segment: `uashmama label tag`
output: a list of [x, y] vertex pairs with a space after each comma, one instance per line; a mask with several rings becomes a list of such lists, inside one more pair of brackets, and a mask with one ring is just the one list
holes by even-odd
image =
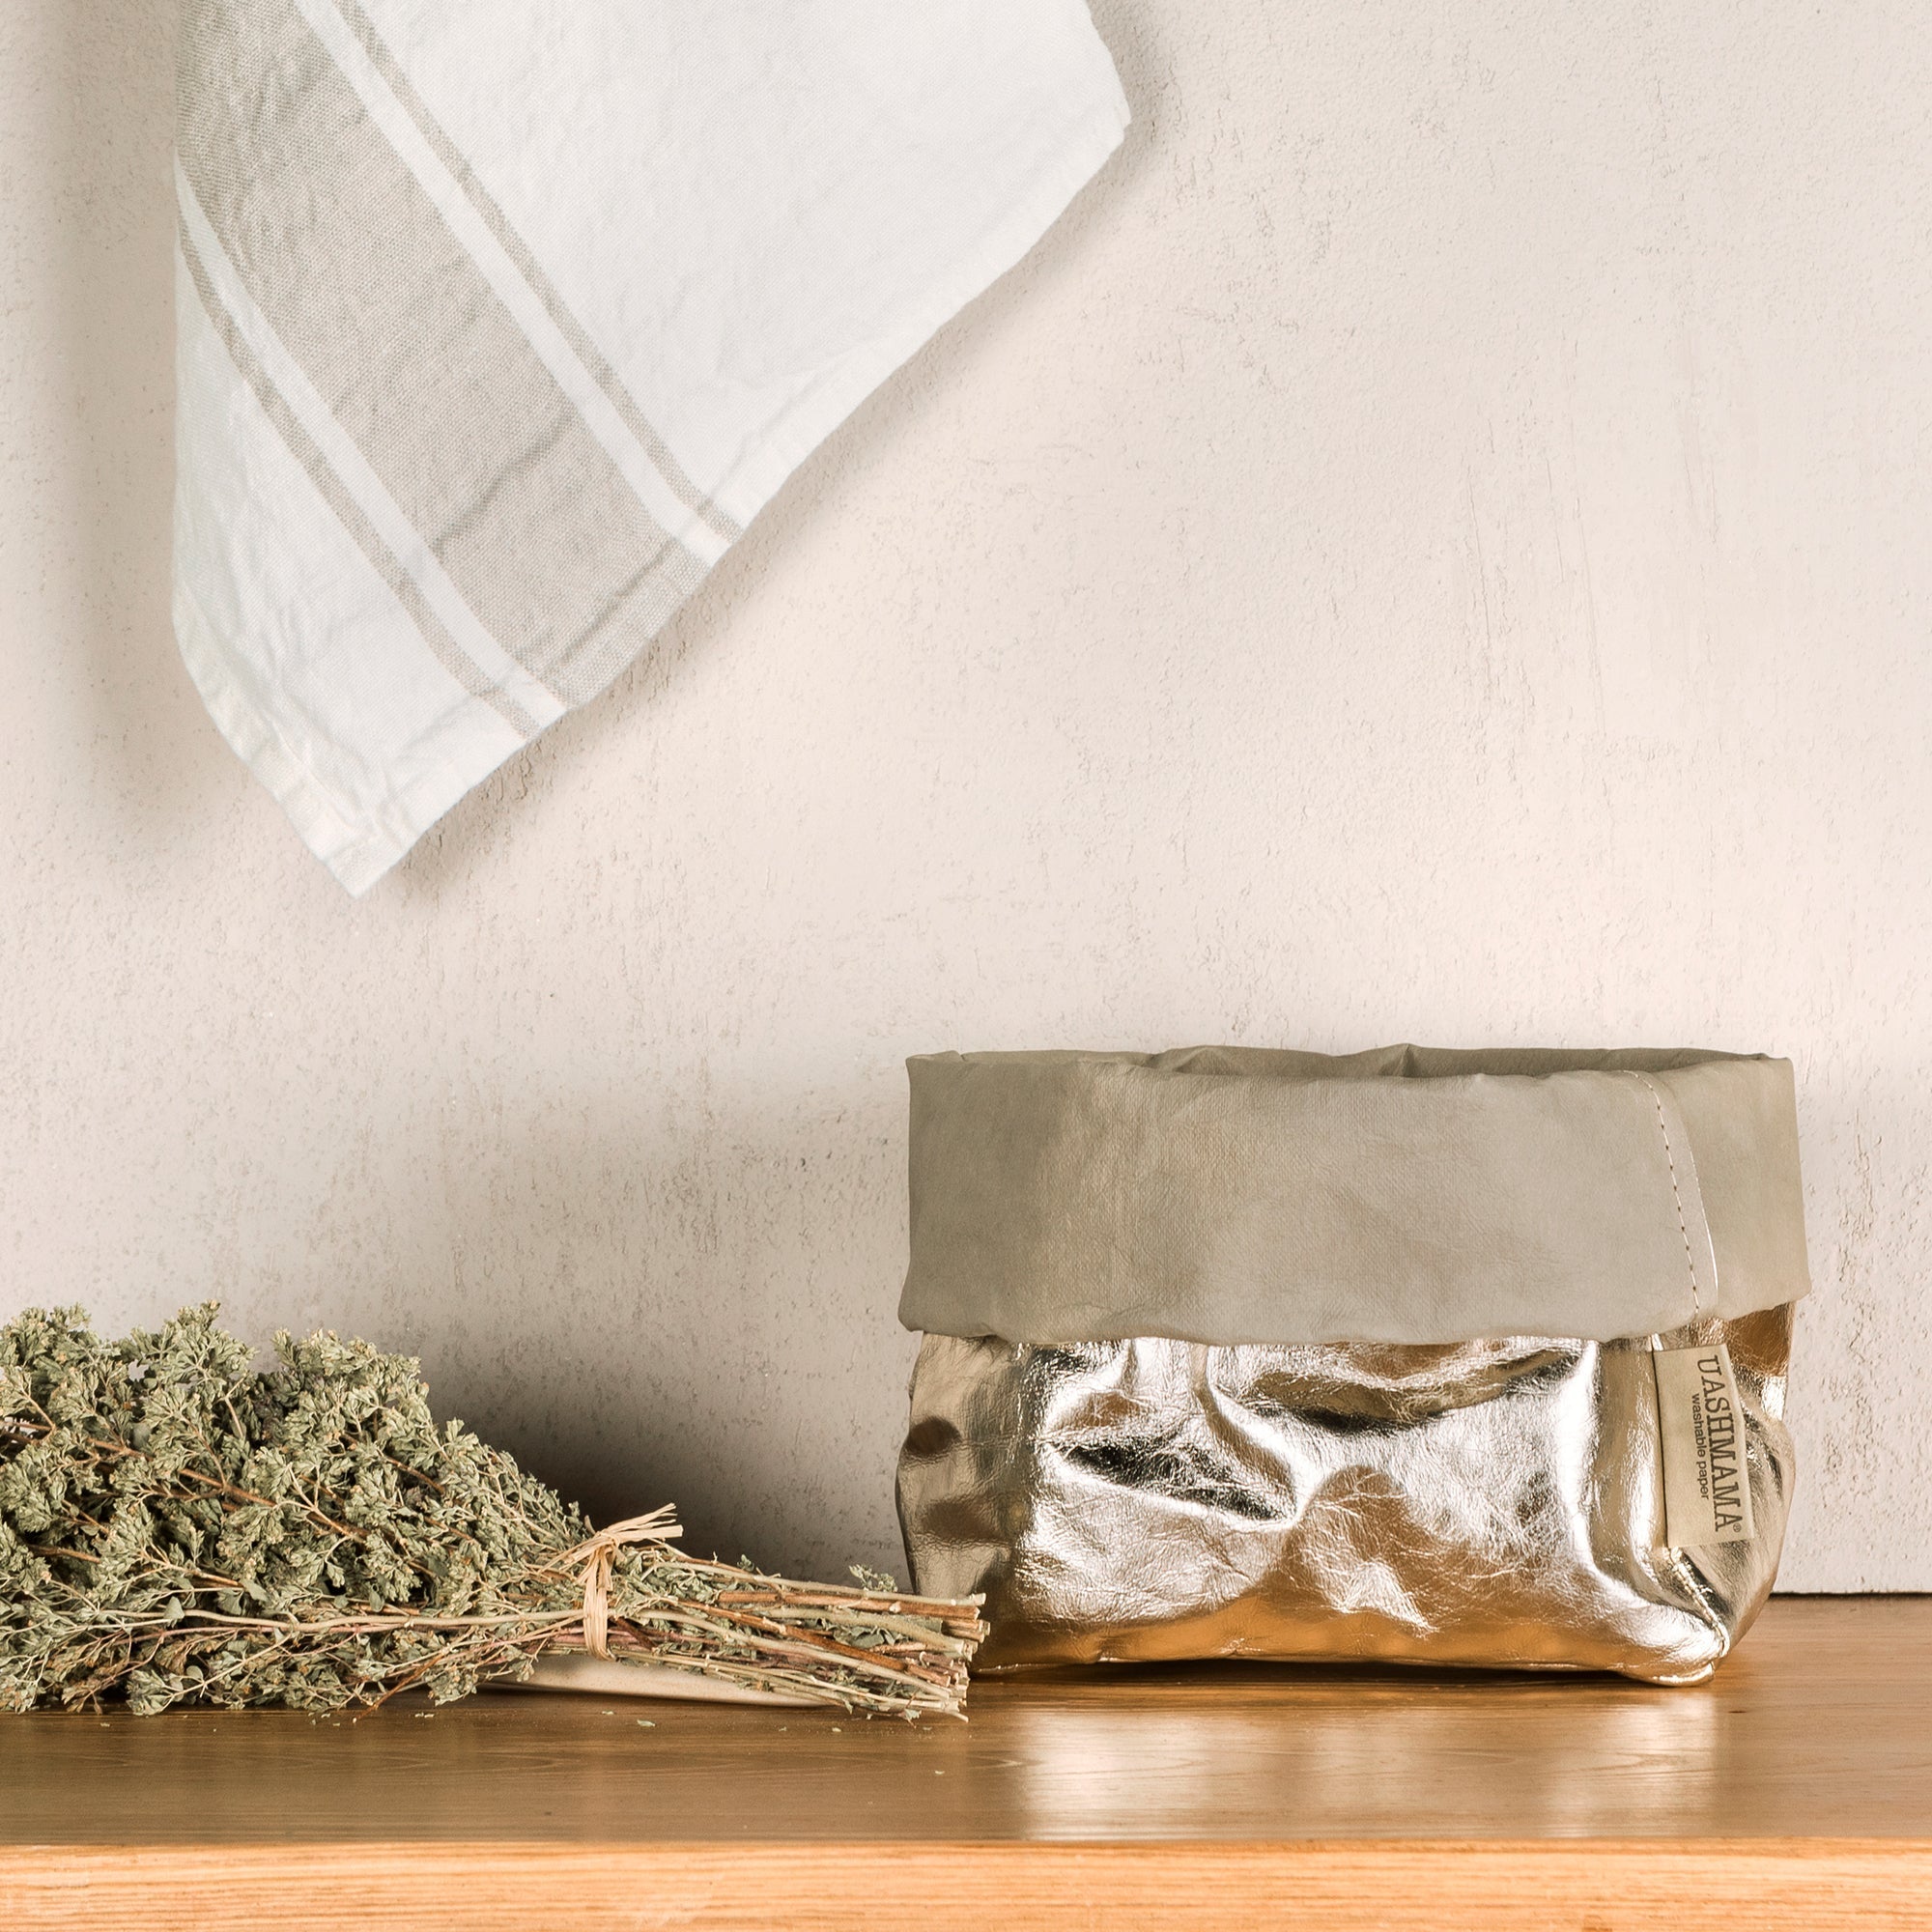
[[1652, 1352], [1661, 1417], [1665, 1511], [1665, 1540], [1675, 1548], [1692, 1548], [1749, 1539], [1753, 1531], [1742, 1413], [1727, 1347], [1716, 1345]]

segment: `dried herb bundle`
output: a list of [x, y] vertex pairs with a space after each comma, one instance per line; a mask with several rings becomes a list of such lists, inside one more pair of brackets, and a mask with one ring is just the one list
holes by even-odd
[[144, 1715], [185, 1701], [332, 1710], [421, 1688], [440, 1703], [467, 1694], [487, 1679], [521, 1679], [543, 1653], [588, 1650], [876, 1714], [958, 1714], [970, 1660], [983, 1632], [975, 1604], [915, 1601], [859, 1570], [859, 1587], [802, 1584], [682, 1554], [667, 1511], [596, 1534], [578, 1510], [457, 1423], [436, 1429], [417, 1363], [328, 1335], [277, 1339], [277, 1365], [258, 1374], [245, 1345], [218, 1328], [213, 1304], [120, 1341], [99, 1338], [80, 1310], [31, 1311], [0, 1329], [0, 1708], [87, 1707], [115, 1694]]

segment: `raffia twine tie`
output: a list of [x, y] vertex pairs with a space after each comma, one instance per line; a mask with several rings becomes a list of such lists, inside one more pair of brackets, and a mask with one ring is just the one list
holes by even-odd
[[684, 1534], [671, 1506], [666, 1506], [650, 1514], [611, 1525], [569, 1552], [563, 1560], [564, 1567], [583, 1566], [582, 1626], [585, 1651], [594, 1658], [609, 1659], [610, 1592], [617, 1552], [622, 1548], [648, 1543], [669, 1543]]

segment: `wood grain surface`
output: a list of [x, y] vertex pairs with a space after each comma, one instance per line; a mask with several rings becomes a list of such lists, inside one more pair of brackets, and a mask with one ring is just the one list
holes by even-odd
[[1932, 1599], [1780, 1600], [1711, 1685], [1669, 1691], [1605, 1679], [1210, 1666], [1045, 1674], [976, 1685], [970, 1724], [867, 1723], [828, 1713], [497, 1695], [435, 1713], [407, 1704], [340, 1723], [278, 1713], [0, 1718], [0, 1925], [327, 1925], [812, 1927], [904, 1920], [930, 1932], [981, 1927], [1566, 1926], [1609, 1932], [1722, 1917], [1765, 1927], [1932, 1926]]
[[1932, 1919], [1932, 1842], [1840, 1843], [1788, 1850], [1677, 1841], [1666, 1847], [1404, 1841], [1394, 1843], [1126, 1847], [844, 1843], [803, 1846], [473, 1844], [182, 1850], [88, 1851], [37, 1869], [15, 1864], [0, 1882], [9, 1927], [99, 1929], [119, 1923], [185, 1932], [329, 1932], [345, 1926], [483, 1932], [584, 1932], [587, 1927], [700, 1929], [704, 1932], [866, 1932], [888, 1925], [930, 1932], [1676, 1932], [1721, 1923], [1763, 1932], [1920, 1932]]

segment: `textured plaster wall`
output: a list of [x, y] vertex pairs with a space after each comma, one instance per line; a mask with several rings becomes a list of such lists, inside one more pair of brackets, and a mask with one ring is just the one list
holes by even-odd
[[803, 1566], [893, 1555], [889, 1475], [910, 1347], [892, 1322], [902, 1243], [902, 1055], [947, 1045], [1683, 1041], [1788, 1052], [1798, 1064], [1815, 1275], [1793, 1408], [1804, 1467], [1786, 1582], [1804, 1588], [1932, 1588], [1932, 795], [1926, 731], [1932, 694], [1932, 19], [1921, 0], [1697, 5], [1100, 0], [1139, 121], [1124, 153], [1034, 260], [950, 331], [810, 466], [642, 668], [495, 781], [366, 903], [343, 898], [215, 737], [177, 663], [166, 621], [170, 358], [169, 0], [6, 0], [0, 24], [0, 1308], [76, 1297], [118, 1323], [214, 1293], [250, 1331], [327, 1322], [422, 1353], [443, 1402], [607, 1510], [678, 1498], [699, 1543]]

